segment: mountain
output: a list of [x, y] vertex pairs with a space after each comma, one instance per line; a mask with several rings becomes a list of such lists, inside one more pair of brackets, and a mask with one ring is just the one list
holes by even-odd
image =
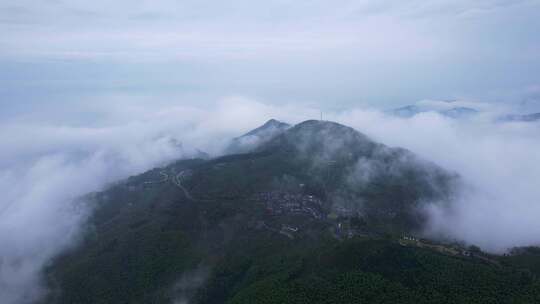
[[[535, 267], [529, 272], [519, 270], [535, 262], [535, 252], [527, 251], [527, 259], [501, 259], [455, 243], [443, 243], [419, 238], [426, 223], [424, 209], [429, 203], [450, 204], [460, 184], [459, 176], [425, 160], [404, 149], [388, 147], [351, 128], [333, 122], [309, 120], [278, 132], [241, 154], [231, 154], [212, 159], [186, 159], [134, 176], [104, 191], [86, 195], [86, 207], [94, 211], [87, 224], [87, 232], [78, 245], [50, 263], [45, 275], [51, 292], [45, 303], [357, 303], [481, 303], [487, 299], [497, 299], [501, 302], [532, 303], [540, 297]], [[259, 134], [260, 128], [246, 134]]]
[[373, 141], [366, 136], [351, 128], [332, 122], [310, 120], [296, 125], [257, 149], [261, 153], [270, 153], [283, 156], [277, 164], [285, 164], [290, 168], [296, 168], [291, 174], [299, 183], [308, 185], [318, 190], [320, 196], [329, 212], [340, 214], [354, 214], [368, 222], [384, 222], [385, 231], [398, 233], [422, 228], [423, 223], [421, 203], [429, 201], [449, 201], [458, 177], [433, 164], [420, 159], [406, 149], [392, 148]]
[[530, 114], [518, 114], [506, 115], [501, 117], [497, 119], [497, 121], [502, 122], [531, 122], [540, 121], [540, 113], [534, 113]]
[[259, 127], [239, 137], [234, 138], [229, 145], [226, 150], [226, 154], [240, 153], [244, 153], [254, 148], [258, 145], [264, 143], [268, 141], [272, 138], [290, 128], [290, 125], [279, 121], [274, 119], [269, 119], [266, 123]]
[[434, 112], [447, 117], [454, 119], [465, 119], [470, 118], [475, 115], [479, 113], [478, 110], [466, 107], [452, 107], [448, 109], [442, 110], [435, 110], [422, 107], [414, 105], [405, 106], [385, 112], [391, 115], [404, 118], [409, 118], [421, 113]]
[[406, 106], [387, 111], [386, 113], [387, 113], [394, 116], [405, 118], [409, 118], [414, 116], [420, 113], [425, 112], [425, 110], [422, 110], [419, 106], [413, 105], [409, 105], [407, 106]]
[[479, 113], [478, 110], [466, 107], [457, 107], [446, 110], [440, 111], [439, 112], [439, 113], [447, 117], [449, 117], [455, 119], [463, 119], [470, 118], [475, 115]]
[[290, 125], [286, 123], [284, 123], [274, 119], [269, 119], [266, 123], [259, 127], [253, 130], [252, 130], [238, 138], [242, 138], [252, 136], [262, 137], [263, 138], [277, 134], [282, 132], [290, 127]]

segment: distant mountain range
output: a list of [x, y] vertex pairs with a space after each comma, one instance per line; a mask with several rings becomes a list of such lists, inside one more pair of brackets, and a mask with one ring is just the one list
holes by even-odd
[[[438, 110], [426, 107], [415, 105], [409, 105], [386, 111], [385, 113], [394, 116], [404, 118], [410, 118], [422, 113], [426, 113], [430, 112], [437, 113], [443, 116], [454, 119], [469, 119], [481, 113], [481, 112], [475, 109], [467, 107], [452, 107], [442, 110]], [[540, 113], [534, 113], [530, 114], [515, 114], [503, 115], [496, 118], [494, 122], [533, 122], [540, 121]], [[453, 101], [447, 101], [450, 105]]]
[[421, 113], [431, 112], [435, 112], [447, 117], [455, 119], [464, 119], [469, 118], [479, 113], [479, 111], [471, 108], [465, 107], [453, 107], [448, 109], [442, 110], [435, 110], [429, 109], [414, 105], [409, 105], [402, 107], [398, 108], [385, 112], [391, 115], [404, 118], [409, 118]]
[[536, 303], [539, 298], [540, 252], [526, 248], [506, 257], [491, 256], [474, 247], [468, 248], [461, 244], [422, 239], [421, 234], [427, 219], [424, 211], [427, 204], [436, 203], [449, 206], [461, 183], [458, 175], [420, 158], [405, 149], [388, 147], [349, 127], [334, 122], [310, 120], [293, 126], [272, 119], [262, 126], [233, 140], [231, 151], [239, 152], [215, 158], [183, 159], [130, 178], [101, 192], [88, 194], [85, 198], [87, 207], [95, 211], [88, 221], [86, 233], [78, 245], [51, 262], [46, 271], [46, 281], [51, 291], [44, 303], [171, 303], [228, 304], [253, 303], [490, 303], [494, 299], [502, 303]]
[[531, 122], [540, 121], [540, 113], [535, 113], [531, 114], [515, 114], [502, 116], [498, 118], [499, 123], [500, 122]]

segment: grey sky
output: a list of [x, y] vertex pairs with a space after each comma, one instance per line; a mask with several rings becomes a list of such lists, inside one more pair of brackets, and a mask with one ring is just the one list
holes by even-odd
[[9, 115], [19, 107], [21, 113], [31, 105], [55, 104], [62, 101], [70, 105], [79, 104], [82, 97], [96, 97], [120, 93], [130, 96], [149, 96], [170, 100], [172, 96], [184, 103], [208, 102], [232, 95], [243, 95], [274, 103], [300, 102], [324, 107], [343, 108], [354, 106], [390, 107], [428, 98], [462, 98], [520, 102], [530, 89], [540, 84], [540, 0], [509, 1], [495, 0], [471, 1], [319, 1], [253, 1], [239, 0], [222, 2], [208, 1], [119, 1], [5, 0], [0, 2], [0, 102]]

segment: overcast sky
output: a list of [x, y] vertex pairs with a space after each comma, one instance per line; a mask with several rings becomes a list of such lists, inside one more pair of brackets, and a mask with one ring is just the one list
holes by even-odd
[[279, 0], [258, 1], [240, 0], [222, 1], [188, 0], [182, 1], [108, 0], [0, 0], [0, 101], [3, 117], [40, 110], [62, 109], [111, 96], [120, 96], [124, 99], [147, 98], [175, 103], [210, 103], [221, 97], [245, 96], [274, 104], [293, 102], [335, 109], [359, 106], [386, 108], [410, 103], [423, 99], [471, 99], [489, 101], [530, 102], [540, 96], [540, 0], [516, 0], [348, 1], [291, 1]]

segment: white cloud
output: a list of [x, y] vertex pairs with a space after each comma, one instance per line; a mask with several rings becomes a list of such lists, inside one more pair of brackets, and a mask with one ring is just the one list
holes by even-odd
[[467, 187], [449, 209], [441, 209], [435, 206], [430, 209], [432, 224], [430, 233], [454, 238], [478, 245], [487, 250], [500, 252], [514, 246], [540, 245], [540, 225], [537, 219], [540, 214], [540, 189], [537, 184], [540, 179], [540, 140], [537, 135], [540, 131], [540, 123], [495, 123], [482, 117], [468, 121], [458, 121], [443, 117], [435, 113], [423, 113], [410, 119], [397, 119], [384, 116], [375, 112], [354, 111], [347, 114], [335, 116], [336, 120], [346, 123], [386, 144], [408, 148], [419, 155], [461, 175]]

